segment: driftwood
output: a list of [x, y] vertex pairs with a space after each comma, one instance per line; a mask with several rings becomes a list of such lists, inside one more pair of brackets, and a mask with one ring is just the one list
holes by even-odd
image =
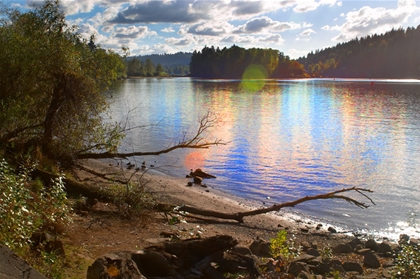
[[[173, 207], [177, 212], [187, 212], [190, 214], [200, 215], [203, 216], [229, 220], [235, 220], [240, 223], [244, 223], [244, 217], [257, 215], [275, 211], [278, 211], [283, 208], [288, 207], [293, 207], [304, 202], [313, 200], [328, 199], [339, 199], [344, 200], [361, 208], [367, 208], [370, 206], [365, 203], [350, 197], [343, 195], [343, 193], [355, 192], [361, 195], [369, 200], [373, 204], [375, 204], [373, 200], [368, 197], [366, 193], [372, 193], [373, 191], [369, 189], [362, 188], [356, 187], [350, 187], [339, 190], [333, 191], [328, 193], [311, 196], [307, 196], [291, 202], [287, 202], [279, 204], [276, 204], [270, 207], [247, 211], [234, 213], [226, 213], [208, 210], [201, 209], [185, 205]], [[161, 206], [161, 208], [171, 208], [167, 205], [165, 206]]]

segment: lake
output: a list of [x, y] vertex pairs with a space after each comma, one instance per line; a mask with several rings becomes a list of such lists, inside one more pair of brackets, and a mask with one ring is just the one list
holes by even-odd
[[[301, 204], [290, 212], [306, 218], [339, 226], [345, 229], [394, 238], [403, 232], [415, 236], [420, 236], [417, 215], [420, 210], [420, 80], [310, 79], [250, 81], [243, 84], [240, 80], [204, 80], [189, 78], [140, 78], [121, 81], [107, 95], [111, 103], [111, 111], [114, 121], [128, 118], [127, 127], [141, 127], [130, 132], [121, 147], [122, 151], [155, 151], [164, 149], [196, 131], [200, 117], [210, 111], [217, 119], [215, 126], [205, 137], [210, 140], [221, 139], [229, 144], [216, 146], [206, 150], [184, 149], [155, 157], [133, 158], [137, 163], [145, 161], [156, 169], [174, 176], [184, 177], [191, 169], [200, 168], [218, 177], [204, 182], [210, 187], [244, 199], [257, 206], [264, 206], [353, 186], [368, 188], [375, 191], [368, 195], [377, 203], [366, 209], [361, 209], [344, 201], [321, 200]], [[365, 198], [356, 196], [359, 200], [369, 203]]]

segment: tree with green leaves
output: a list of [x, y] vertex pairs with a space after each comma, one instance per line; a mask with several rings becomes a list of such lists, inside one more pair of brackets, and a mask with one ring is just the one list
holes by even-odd
[[118, 126], [103, 126], [103, 114], [108, 106], [102, 93], [116, 79], [124, 74], [124, 66], [122, 58], [118, 54], [95, 45], [93, 36], [88, 42], [77, 33], [76, 27], [68, 25], [57, 0], [48, 0], [41, 4], [34, 5], [30, 11], [24, 13], [14, 9], [10, 9], [2, 4], [2, 16], [0, 24], [0, 131], [0, 143], [2, 147], [11, 150], [39, 151], [48, 156], [57, 159], [73, 159], [79, 152], [94, 149], [112, 149], [117, 145], [120, 135]]

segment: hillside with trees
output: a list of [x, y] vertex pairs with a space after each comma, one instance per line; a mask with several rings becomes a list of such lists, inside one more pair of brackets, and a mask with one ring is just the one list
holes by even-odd
[[194, 77], [209, 78], [223, 78], [240, 79], [247, 68], [252, 65], [257, 65], [263, 68], [265, 72], [263, 78], [272, 78], [307, 77], [303, 65], [291, 59], [287, 56], [277, 50], [256, 48], [246, 49], [233, 45], [232, 47], [223, 49], [205, 46], [201, 51], [194, 51], [191, 58], [190, 69], [190, 75]]
[[140, 56], [127, 57], [125, 63], [126, 63], [127, 73], [130, 76], [184, 76], [189, 74], [189, 64], [191, 59], [192, 53], [179, 52], [174, 54], [157, 54]]
[[305, 66], [306, 71], [312, 76], [317, 77], [337, 77], [360, 78], [420, 78], [420, 25], [416, 28], [410, 27], [405, 30], [401, 28], [396, 30], [394, 29], [381, 35], [374, 34], [361, 38], [357, 38], [345, 43], [340, 43], [333, 47], [328, 48], [309, 53], [306, 57], [300, 58], [297, 61]]

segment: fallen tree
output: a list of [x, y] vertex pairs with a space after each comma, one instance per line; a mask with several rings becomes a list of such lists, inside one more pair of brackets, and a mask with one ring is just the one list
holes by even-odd
[[[176, 213], [203, 216], [226, 220], [234, 220], [240, 223], [243, 223], [245, 217], [253, 216], [281, 210], [283, 208], [290, 207], [294, 207], [299, 204], [310, 201], [317, 200], [335, 199], [347, 201], [347, 202], [363, 209], [367, 209], [370, 205], [365, 202], [362, 202], [348, 195], [351, 193], [355, 193], [367, 199], [369, 203], [375, 205], [374, 201], [367, 194], [374, 192], [369, 189], [357, 187], [350, 187], [346, 188], [312, 196], [307, 196], [293, 201], [276, 204], [268, 207], [252, 210], [233, 213], [227, 213], [202, 209], [188, 205], [179, 205], [158, 203], [156, 206], [156, 210], [167, 213], [172, 212]], [[99, 187], [79, 182], [73, 179], [66, 179], [65, 181], [67, 191], [72, 194], [77, 194], [101, 201], [106, 202], [112, 202], [113, 198], [112, 194], [105, 191]], [[59, 176], [37, 169], [32, 176], [41, 178], [44, 181], [48, 181]], [[88, 169], [84, 168], [84, 171], [91, 171]]]
[[[313, 196], [308, 196], [298, 199], [294, 201], [275, 204], [270, 207], [234, 213], [226, 213], [201, 209], [185, 205], [173, 207], [176, 212], [186, 212], [197, 215], [209, 217], [214, 217], [220, 219], [231, 220], [235, 220], [240, 223], [244, 223], [244, 217], [257, 215], [280, 210], [286, 207], [293, 207], [297, 205], [308, 201], [326, 199], [337, 199], [344, 200], [361, 208], [367, 209], [369, 205], [365, 203], [350, 197], [342, 194], [351, 192], [355, 192], [361, 195], [369, 200], [369, 202], [375, 205], [374, 201], [365, 193], [372, 193], [373, 191], [369, 189], [356, 187], [347, 188]], [[166, 206], [161, 206], [161, 208], [169, 208]]]

